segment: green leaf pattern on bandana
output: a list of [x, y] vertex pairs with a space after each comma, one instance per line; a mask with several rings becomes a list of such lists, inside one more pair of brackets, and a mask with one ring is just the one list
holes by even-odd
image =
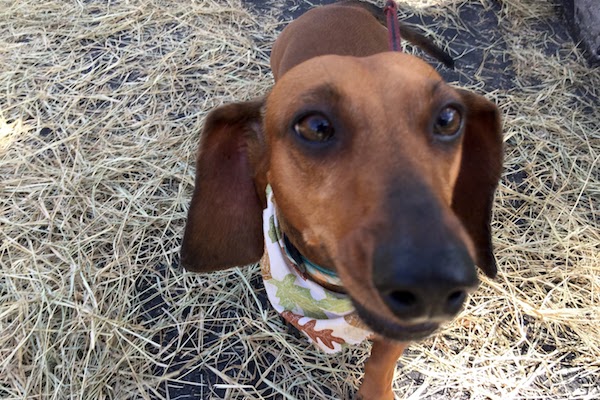
[[280, 304], [285, 310], [292, 311], [297, 307], [302, 309], [304, 316], [319, 319], [327, 319], [327, 315], [323, 311], [335, 312], [340, 314], [346, 312], [350, 312], [353, 308], [351, 302], [347, 299], [339, 299], [328, 293], [325, 293], [326, 297], [320, 300], [313, 299], [309, 289], [299, 286], [295, 284], [296, 276], [292, 274], [287, 274], [282, 281], [275, 279], [268, 280], [270, 283], [277, 287], [276, 295], [280, 300]]
[[354, 310], [354, 308], [351, 302], [348, 298], [342, 299], [336, 297], [332, 295], [328, 292], [325, 292], [325, 298], [317, 301], [318, 306], [322, 309], [339, 314], [349, 313]]
[[274, 243], [278, 242], [278, 241], [281, 236], [281, 232], [280, 234], [279, 228], [275, 223], [275, 219], [273, 215], [272, 215], [269, 220], [269, 229], [268, 233], [270, 240], [271, 238], [272, 243]]

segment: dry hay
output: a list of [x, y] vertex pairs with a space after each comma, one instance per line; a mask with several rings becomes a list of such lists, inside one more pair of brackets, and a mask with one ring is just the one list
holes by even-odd
[[[193, 183], [193, 157], [204, 114], [213, 106], [237, 99], [248, 99], [267, 91], [272, 80], [268, 66], [269, 45], [280, 28], [274, 13], [249, 11], [238, 0], [172, 1], [0, 1], [0, 29], [0, 399], [185, 398], [349, 398], [359, 383], [369, 344], [329, 358], [288, 333], [265, 302], [255, 266], [204, 276], [183, 273], [177, 266], [179, 244]], [[494, 281], [485, 280], [463, 313], [433, 338], [413, 345], [400, 362], [394, 386], [398, 397], [442, 399], [594, 399], [600, 397], [600, 236], [598, 227], [600, 190], [599, 70], [590, 70], [568, 40], [556, 37], [548, 23], [556, 22], [554, 5], [547, 1], [508, 0], [498, 4], [483, 0], [479, 7], [497, 15], [499, 40], [480, 49], [484, 61], [491, 57], [511, 61], [510, 87], [483, 85], [492, 74], [483, 63], [459, 71], [457, 80], [483, 91], [499, 104], [505, 118], [506, 168], [497, 196], [493, 231], [501, 275]], [[417, 1], [405, 13], [434, 16], [429, 32], [454, 27], [456, 44], [471, 28], [458, 17], [464, 2]]]

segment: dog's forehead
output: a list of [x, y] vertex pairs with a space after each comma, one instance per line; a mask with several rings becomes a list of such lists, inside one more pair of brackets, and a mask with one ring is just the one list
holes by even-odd
[[394, 102], [399, 100], [420, 99], [423, 92], [428, 93], [444, 82], [438, 73], [427, 63], [412, 55], [396, 52], [386, 52], [363, 58], [347, 56], [329, 55], [317, 57], [306, 61], [292, 68], [277, 81], [267, 99], [267, 119], [289, 119], [295, 113], [313, 105], [332, 103], [342, 98], [349, 99], [356, 103], [379, 98], [381, 102]]

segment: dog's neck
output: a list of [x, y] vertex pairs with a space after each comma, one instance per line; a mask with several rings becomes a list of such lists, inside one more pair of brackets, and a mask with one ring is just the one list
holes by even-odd
[[[276, 220], [275, 225], [277, 228], [273, 233], [281, 244], [281, 249], [283, 253], [289, 261], [300, 274], [306, 278], [310, 279], [325, 288], [332, 291], [345, 294], [345, 290], [339, 277], [334, 270], [324, 267], [313, 262], [302, 254], [301, 252], [289, 239], [290, 235], [286, 234], [285, 229], [279, 224], [280, 220], [277, 217], [279, 211], [273, 194], [268, 201], [272, 201], [274, 206], [274, 217]], [[269, 196], [268, 193], [273, 190], [268, 186], [266, 191], [268, 200]]]
[[[308, 337], [314, 344], [327, 353], [335, 353], [347, 345], [357, 344], [372, 337], [372, 332], [359, 318], [352, 300], [347, 294], [332, 290], [326, 282], [320, 282], [317, 271], [323, 268], [317, 265], [314, 270], [305, 266], [314, 264], [299, 254], [292, 254], [297, 250], [285, 237], [278, 223], [276, 204], [272, 192], [268, 187], [266, 207], [263, 213], [263, 230], [265, 251], [260, 262], [261, 273], [268, 298], [274, 309], [287, 321]], [[325, 274], [330, 273], [326, 269]]]

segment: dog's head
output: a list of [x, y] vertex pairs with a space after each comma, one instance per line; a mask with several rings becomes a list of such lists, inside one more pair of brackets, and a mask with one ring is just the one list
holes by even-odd
[[263, 253], [262, 218], [267, 183], [271, 185], [276, 201], [280, 226], [293, 244], [307, 258], [338, 273], [360, 316], [375, 332], [394, 339], [405, 340], [422, 337], [459, 311], [468, 291], [478, 284], [475, 263], [491, 278], [497, 273], [491, 245], [490, 222], [493, 197], [501, 172], [502, 140], [497, 107], [479, 95], [448, 86], [430, 66], [414, 56], [398, 53], [383, 53], [364, 58], [324, 56], [311, 59], [291, 69], [278, 81], [265, 100], [231, 104], [217, 108], [208, 115], [200, 140], [195, 187], [182, 246], [182, 263], [188, 270], [204, 272], [257, 262]]

